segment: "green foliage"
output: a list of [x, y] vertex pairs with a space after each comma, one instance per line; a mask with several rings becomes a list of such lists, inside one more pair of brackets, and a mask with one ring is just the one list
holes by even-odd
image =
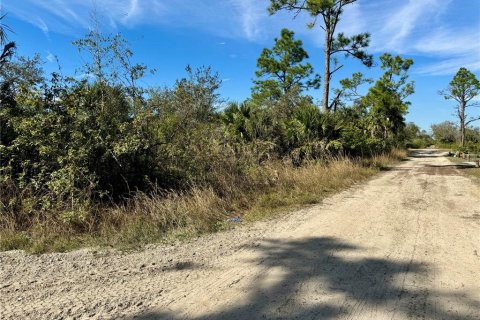
[[310, 63], [301, 63], [309, 57], [307, 53], [302, 47], [302, 40], [294, 40], [294, 32], [287, 29], [282, 29], [280, 39], [276, 38], [275, 43], [272, 49], [264, 48], [257, 62], [257, 68], [256, 75], [259, 79], [254, 81], [253, 95], [254, 99], [261, 101], [267, 100], [276, 101], [288, 93], [296, 90], [299, 94], [302, 90], [312, 88], [317, 89], [320, 85], [320, 76], [313, 75], [314, 71]]
[[355, 104], [359, 104], [362, 97], [361, 93], [359, 91], [359, 87], [366, 84], [371, 84], [375, 81], [369, 78], [364, 78], [363, 73], [357, 72], [352, 74], [351, 78], [347, 78], [340, 80], [341, 88], [334, 89], [334, 98], [331, 105], [331, 109], [334, 111], [341, 107], [345, 107], [347, 102], [352, 102]]
[[[94, 29], [84, 37], [73, 42], [79, 52], [87, 54], [86, 62], [80, 70], [85, 76], [94, 78], [96, 82], [102, 84], [115, 85], [122, 84], [131, 96], [135, 96], [139, 94], [136, 90], [137, 86], [136, 82], [143, 77], [148, 68], [142, 64], [133, 64], [131, 61], [133, 54], [126, 41], [120, 33], [113, 36], [101, 34], [98, 29]], [[154, 73], [154, 70], [149, 71]]]
[[458, 141], [458, 128], [455, 124], [455, 123], [448, 121], [446, 121], [441, 123], [432, 125], [431, 128], [433, 135], [434, 138], [437, 143], [446, 144], [450, 144], [454, 143]]
[[467, 69], [462, 67], [456, 74], [450, 83], [448, 90], [444, 95], [445, 99], [454, 99], [460, 102], [465, 101], [467, 102], [470, 101], [479, 94], [480, 88], [480, 82], [472, 72]]
[[168, 107], [169, 111], [181, 115], [184, 119], [189, 118], [196, 122], [209, 122], [216, 117], [215, 110], [221, 102], [217, 91], [221, 84], [218, 73], [212, 73], [211, 67], [202, 67], [194, 71], [188, 65], [186, 69], [189, 78], [184, 78], [176, 82], [173, 94], [174, 96], [172, 102]]
[[[409, 104], [403, 100], [414, 91], [405, 74], [413, 62], [388, 55], [382, 56], [382, 67], [386, 72], [363, 97], [358, 87], [373, 83], [359, 72], [342, 81], [334, 113], [321, 112], [304, 90], [319, 87], [319, 79], [310, 64], [304, 62], [309, 56], [291, 31], [284, 29], [272, 49], [265, 49], [258, 60], [257, 80], [250, 99], [239, 103], [225, 103], [218, 93], [221, 83], [219, 76], [208, 67], [186, 68], [186, 75], [167, 88], [144, 88], [138, 84], [147, 71], [146, 66], [134, 62], [134, 56], [126, 41], [120, 35], [106, 36], [95, 30], [75, 42], [86, 63], [79, 69], [83, 77], [58, 74], [44, 75], [39, 57], [4, 59], [0, 68], [0, 248], [37, 247], [38, 252], [48, 248], [71, 249], [70, 241], [56, 240], [48, 231], [53, 228], [69, 235], [115, 233], [126, 242], [147, 241], [168, 230], [198, 224], [194, 231], [210, 230], [222, 220], [223, 211], [233, 210], [230, 201], [239, 207], [249, 207], [259, 191], [271, 191], [281, 196], [303, 194], [301, 189], [291, 192], [291, 185], [302, 187], [308, 164], [319, 162], [323, 170], [304, 187], [313, 188], [303, 201], [311, 202], [328, 185], [335, 189], [336, 182], [326, 181], [317, 186], [318, 177], [329, 180], [324, 165], [341, 156], [370, 156], [388, 151], [392, 146], [423, 137], [412, 125], [404, 129], [404, 117]], [[348, 38], [339, 33], [332, 47], [335, 52], [343, 51], [367, 62], [359, 51], [366, 43], [363, 36]], [[309, 1], [305, 3], [314, 12], [326, 12], [336, 7], [338, 16], [327, 15], [336, 20], [348, 1]], [[269, 170], [270, 165], [280, 165], [292, 176], [302, 170], [302, 179], [281, 186], [278, 190], [278, 170]], [[358, 171], [368, 173], [372, 170], [349, 169], [340, 166], [339, 178]], [[295, 1], [283, 1], [284, 6]]]
[[[296, 17], [301, 12], [308, 13], [312, 20], [307, 26], [312, 29], [319, 21], [324, 22], [319, 26], [325, 33], [325, 56], [324, 79], [323, 112], [326, 113], [335, 105], [336, 99], [331, 102], [329, 98], [330, 86], [330, 81], [334, 73], [344, 66], [339, 64], [334, 55], [342, 52], [346, 57], [351, 56], [360, 60], [365, 66], [370, 67], [373, 65], [373, 56], [366, 53], [364, 49], [368, 47], [370, 40], [370, 36], [367, 32], [347, 37], [343, 32], [335, 36], [337, 26], [343, 13], [345, 6], [349, 5], [357, 1], [354, 0], [270, 0], [269, 13], [273, 14], [281, 10], [285, 10], [294, 12]], [[331, 69], [332, 57], [335, 68]]]
[[[54, 73], [49, 81], [43, 79], [38, 57], [31, 59], [20, 59], [7, 65], [1, 72], [2, 82], [9, 84], [2, 86], [2, 97], [8, 97], [10, 103], [2, 105], [0, 112], [0, 121], [2, 121], [1, 162], [0, 170], [4, 181], [12, 181], [23, 192], [31, 195], [29, 200], [25, 195], [23, 201], [7, 201], [7, 209], [18, 210], [28, 214], [42, 215], [60, 211], [59, 219], [71, 223], [82, 223], [90, 211], [93, 201], [107, 197], [119, 197], [129, 192], [133, 188], [144, 188], [147, 182], [137, 173], [142, 166], [142, 157], [148, 148], [142, 132], [141, 109], [142, 100], [140, 96], [135, 97], [134, 93], [140, 93], [131, 84], [125, 85], [110, 73], [100, 76], [95, 82], [77, 81]], [[115, 37], [117, 42], [109, 44], [108, 50], [117, 52], [116, 56], [120, 57], [119, 37]], [[124, 74], [136, 73], [126, 65], [122, 65]], [[17, 217], [20, 224], [22, 217]], [[86, 47], [87, 41], [81, 44]]]
[[478, 103], [472, 103], [472, 101], [480, 92], [480, 82], [472, 72], [471, 73], [468, 69], [461, 67], [450, 83], [448, 88], [439, 92], [439, 94], [443, 95], [446, 100], [454, 100], [458, 103], [455, 108], [456, 113], [459, 119], [460, 139], [460, 144], [463, 148], [466, 140], [466, 130], [468, 125], [476, 121], [480, 120], [480, 116], [473, 116], [469, 118], [466, 112], [467, 108], [473, 106], [478, 106]]
[[404, 117], [407, 112], [409, 104], [405, 99], [414, 92], [414, 82], [408, 82], [408, 76], [407, 72], [414, 61], [410, 59], [403, 59], [398, 56], [394, 57], [389, 54], [385, 54], [380, 57], [382, 63], [381, 68], [385, 71], [383, 75], [368, 92], [366, 96], [362, 99], [362, 104], [370, 110], [368, 115], [372, 137], [382, 138], [386, 144], [400, 133], [405, 125], [405, 121]]
[[265, 116], [264, 112], [255, 104], [250, 102], [244, 102], [240, 104], [236, 103], [230, 103], [220, 116], [225, 127], [225, 133], [227, 137], [233, 140], [239, 141], [252, 142], [258, 139], [266, 138], [266, 129], [263, 125], [263, 116]]
[[270, 15], [278, 11], [283, 9], [288, 10], [303, 10], [313, 17], [321, 15], [333, 14], [333, 15], [338, 17], [343, 11], [343, 7], [356, 1], [357, 0], [310, 0], [306, 1], [292, 0], [271, 0], [269, 9]]
[[476, 127], [472, 128], [473, 127], [470, 127], [466, 129], [466, 139], [465, 137], [466, 142], [472, 146], [476, 146], [476, 149], [480, 148], [480, 128]]
[[340, 53], [344, 53], [346, 57], [351, 56], [361, 61], [365, 66], [370, 67], [373, 65], [373, 56], [366, 53], [363, 49], [368, 47], [370, 42], [370, 35], [367, 33], [363, 33], [351, 36], [352, 37], [346, 37], [344, 33], [339, 33], [336, 38], [332, 38], [331, 49], [331, 54]]
[[[240, 145], [251, 144], [256, 148], [260, 147], [263, 151], [256, 158], [260, 160], [265, 158], [265, 152], [270, 149], [268, 158], [272, 156], [285, 156], [289, 157], [296, 149], [314, 142], [320, 140], [322, 134], [321, 125], [322, 116], [318, 108], [306, 100], [297, 106], [290, 108], [287, 113], [281, 101], [273, 105], [259, 105], [251, 101], [245, 102], [241, 104], [233, 103], [228, 106], [224, 111], [221, 116], [225, 129], [225, 135], [234, 149], [238, 149]], [[306, 152], [311, 156], [310, 152]]]
[[403, 130], [401, 137], [404, 141], [407, 148], [425, 148], [430, 146], [434, 144], [434, 140], [432, 138], [425, 130], [422, 130], [415, 124], [411, 122], [407, 124]]

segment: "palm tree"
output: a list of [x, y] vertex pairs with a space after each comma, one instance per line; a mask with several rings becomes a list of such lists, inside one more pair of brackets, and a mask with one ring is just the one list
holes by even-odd
[[0, 70], [5, 63], [6, 63], [7, 59], [11, 57], [13, 54], [15, 47], [15, 43], [13, 42], [8, 42], [7, 34], [7, 31], [11, 31], [11, 29], [1, 21], [5, 18], [6, 14], [0, 16], [0, 46], [3, 45], [3, 50], [0, 50]]

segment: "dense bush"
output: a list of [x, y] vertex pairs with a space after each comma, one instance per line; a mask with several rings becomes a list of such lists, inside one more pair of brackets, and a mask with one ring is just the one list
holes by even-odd
[[455, 123], [448, 121], [446, 121], [441, 123], [432, 125], [431, 129], [433, 133], [433, 137], [436, 145], [440, 147], [452, 149], [458, 151], [470, 153], [480, 153], [480, 128], [472, 127], [470, 126], [465, 128], [465, 135], [464, 146], [461, 146], [460, 131], [459, 127]]
[[[273, 162], [292, 168], [302, 166], [313, 161], [324, 163], [339, 157], [373, 156], [404, 144], [407, 139], [405, 132], [404, 115], [409, 105], [403, 99], [414, 90], [406, 82], [406, 73], [412, 61], [386, 55], [382, 57], [385, 74], [364, 97], [358, 97], [352, 105], [342, 101], [334, 113], [323, 114], [303, 89], [318, 86], [319, 77], [312, 78], [312, 65], [300, 63], [309, 56], [301, 48], [301, 42], [293, 40], [293, 34], [284, 30], [283, 35], [288, 40], [268, 57], [268, 65], [276, 65], [275, 57], [284, 59], [281, 67], [306, 79], [282, 85], [270, 96], [271, 82], [257, 81], [252, 98], [240, 103], [225, 103], [217, 93], [221, 83], [219, 76], [208, 67], [186, 68], [187, 76], [179, 80], [170, 88], [142, 88], [136, 84], [148, 69], [143, 65], [130, 63], [134, 56], [121, 36], [107, 37], [93, 31], [75, 43], [86, 57], [83, 72], [90, 75], [84, 80], [55, 73], [47, 78], [41, 68], [38, 56], [31, 59], [9, 57], [3, 60], [0, 70], [0, 228], [21, 231], [55, 225], [74, 231], [100, 232], [110, 220], [113, 229], [124, 220], [129, 220], [128, 214], [153, 216], [167, 204], [178, 215], [169, 222], [159, 217], [159, 230], [184, 224], [188, 216], [181, 212], [191, 203], [200, 216], [213, 206], [217, 211], [201, 221], [216, 220], [219, 212], [233, 210], [227, 199], [239, 207], [251, 200], [252, 191], [278, 186], [277, 170], [268, 170]], [[301, 53], [289, 62], [280, 50], [289, 50], [289, 44]], [[263, 71], [257, 75], [265, 77], [270, 69], [259, 63]], [[204, 194], [209, 205], [198, 200]], [[178, 197], [185, 201], [173, 204]], [[158, 198], [166, 200], [159, 205]]]

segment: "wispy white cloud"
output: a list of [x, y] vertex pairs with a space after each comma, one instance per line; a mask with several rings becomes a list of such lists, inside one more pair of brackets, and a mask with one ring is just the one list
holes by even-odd
[[48, 1], [33, 1], [35, 5], [36, 5], [41, 9], [48, 12], [54, 16], [59, 18], [71, 24], [78, 25], [84, 27], [88, 27], [88, 22], [81, 16], [81, 12], [77, 12], [77, 11], [74, 7], [66, 6], [65, 5], [64, 1], [60, 0], [52, 0]]
[[416, 69], [417, 73], [436, 75], [445, 75], [456, 73], [460, 67], [464, 67], [474, 71], [480, 70], [480, 36], [480, 32], [474, 32], [470, 29], [466, 29], [448, 30], [440, 28], [428, 36], [418, 39], [412, 49], [413, 51], [439, 59], [439, 62], [432, 63], [428, 63]]
[[463, 29], [449, 30], [442, 28], [440, 28], [432, 33], [417, 40], [413, 46], [413, 49], [419, 52], [422, 52], [436, 54], [445, 54], [450, 55], [463, 54], [467, 52], [473, 53], [477, 53], [477, 58], [479, 58], [478, 54], [480, 53], [480, 43], [478, 34], [469, 29]]
[[38, 27], [46, 33], [50, 31], [67, 34], [76, 34], [90, 27], [92, 14], [94, 12], [104, 28], [132, 27], [142, 24], [152, 24], [167, 25], [175, 27], [195, 27], [227, 37], [240, 37], [252, 41], [256, 41], [262, 37], [266, 28], [263, 19], [268, 16], [265, 6], [260, 5], [254, 0], [205, 0], [201, 1], [191, 0], [86, 0], [23, 0], [21, 1], [12, 1], [4, 4], [5, 9], [20, 18]]
[[397, 54], [416, 55], [427, 58], [432, 62], [424, 62], [422, 66], [414, 68], [415, 72], [434, 75], [455, 73], [461, 67], [467, 67], [474, 71], [480, 70], [480, 21], [480, 5], [473, 3], [469, 4], [477, 9], [477, 14], [463, 10], [462, 14], [470, 14], [470, 18], [465, 21], [458, 21], [459, 16], [454, 17], [452, 11], [455, 6], [462, 8], [461, 4], [455, 3], [451, 0], [412, 0], [404, 1], [384, 0], [372, 2], [358, 0], [355, 5], [346, 10], [343, 23], [348, 26], [340, 26], [341, 29], [355, 33], [369, 31], [372, 36], [372, 42], [369, 50], [375, 53], [390, 52]]
[[405, 44], [405, 41], [409, 39], [413, 31], [418, 29], [423, 24], [431, 19], [424, 19], [439, 11], [437, 10], [449, 2], [448, 1], [436, 0], [424, 0], [420, 1], [416, 0], [410, 0], [403, 3], [402, 7], [396, 12], [389, 12], [388, 16], [385, 21], [386, 23], [384, 27], [380, 32], [383, 46], [397, 51], [401, 51]]
[[33, 21], [34, 24], [43, 31], [44, 34], [48, 35], [49, 31], [49, 29], [47, 25], [41, 18], [37, 17], [37, 19]]
[[434, 63], [427, 64], [417, 68], [416, 72], [420, 74], [435, 75], [450, 75], [456, 73], [462, 66], [470, 70], [476, 71], [480, 70], [480, 61], [478, 57], [473, 59], [468, 55], [464, 55], [462, 56], [458, 56], [451, 58], [444, 59], [438, 62]]
[[21, 1], [11, 1], [3, 3], [5, 10], [30, 23], [38, 27], [45, 32], [54, 32], [68, 34], [74, 34], [87, 29], [91, 26], [92, 15], [94, 12], [102, 23], [102, 27], [116, 28], [120, 25], [130, 27], [140, 23], [154, 23], [165, 11], [164, 1], [160, 0], [89, 0], [23, 0]]
[[251, 40], [255, 40], [261, 37], [264, 29], [261, 23], [262, 18], [264, 18], [266, 14], [266, 7], [261, 6], [258, 1], [254, 0], [230, 0], [231, 3], [237, 13], [238, 13], [243, 33], [247, 39]]
[[[239, 38], [254, 42], [271, 43], [273, 37], [277, 36], [281, 28], [286, 27], [294, 30], [300, 38], [305, 39], [317, 46], [322, 46], [323, 37], [319, 29], [308, 30], [304, 27], [311, 18], [305, 14], [293, 19], [291, 13], [281, 12], [271, 17], [267, 14], [268, 0], [81, 0], [13, 0], [2, 3], [5, 9], [20, 18], [33, 24], [45, 33], [55, 32], [79, 35], [90, 27], [91, 13], [94, 7], [105, 28], [131, 28], [144, 24], [152, 24], [174, 28], [194, 28], [226, 38]], [[478, 10], [480, 5], [474, 1], [468, 0], [378, 0], [374, 1], [359, 0], [346, 8], [338, 30], [350, 34], [362, 32], [370, 32], [372, 36], [370, 51], [375, 53], [390, 52], [398, 54], [418, 55], [431, 58], [431, 62], [416, 69], [417, 72], [434, 74], [451, 72], [458, 66], [471, 66], [475, 71], [479, 71], [480, 51], [480, 13], [467, 12]], [[469, 15], [470, 20], [464, 22], [458, 13]], [[453, 16], [456, 9], [457, 16]]]
[[56, 59], [55, 55], [54, 55], [49, 51], [48, 50], [46, 57], [47, 60], [51, 63], [55, 61]]
[[439, 15], [443, 13], [448, 6], [451, 0], [415, 0], [397, 1], [393, 0], [365, 1], [359, 0], [352, 5], [346, 8], [343, 18], [338, 30], [351, 34], [363, 32], [369, 32], [372, 36], [371, 50], [375, 52], [389, 51], [402, 52], [408, 50], [411, 44], [411, 40], [424, 32], [433, 29], [432, 22], [436, 21]]
[[362, 12], [359, 1], [352, 4], [346, 7], [342, 17], [341, 16], [341, 21], [338, 26], [340, 32], [344, 32], [345, 34], [350, 35], [356, 34], [364, 32], [367, 28], [366, 20], [364, 16], [364, 12]]

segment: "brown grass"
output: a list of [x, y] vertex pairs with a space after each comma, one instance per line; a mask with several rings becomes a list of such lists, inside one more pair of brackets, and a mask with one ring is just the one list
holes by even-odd
[[371, 167], [365, 167], [360, 164], [347, 160], [338, 160], [327, 164], [312, 164], [299, 168], [285, 167], [278, 170], [278, 178], [274, 186], [267, 192], [263, 193], [256, 198], [251, 208], [247, 211], [246, 216], [247, 220], [255, 220], [271, 216], [277, 213], [293, 207], [318, 203], [330, 193], [346, 188], [373, 175], [377, 170]]
[[[51, 219], [36, 220], [27, 230], [19, 231], [6, 216], [2, 217], [0, 232], [0, 250], [24, 249], [32, 252], [65, 251], [87, 246], [111, 246], [119, 248], [132, 248], [144, 244], [188, 237], [206, 232], [212, 232], [230, 227], [227, 218], [238, 215], [245, 221], [269, 218], [294, 208], [317, 203], [333, 192], [341, 190], [366, 179], [400, 159], [405, 157], [406, 153], [402, 151], [395, 151], [388, 155], [378, 156], [368, 159], [341, 159], [320, 163], [313, 162], [297, 168], [278, 162], [272, 162], [251, 169], [243, 179], [228, 179], [222, 182], [229, 191], [221, 196], [209, 188], [201, 188], [195, 187], [188, 193], [171, 192], [167, 194], [159, 192], [155, 192], [149, 195], [138, 193], [124, 205], [95, 208], [83, 223], [81, 228], [73, 224]], [[228, 185], [227, 180], [232, 182]]]

